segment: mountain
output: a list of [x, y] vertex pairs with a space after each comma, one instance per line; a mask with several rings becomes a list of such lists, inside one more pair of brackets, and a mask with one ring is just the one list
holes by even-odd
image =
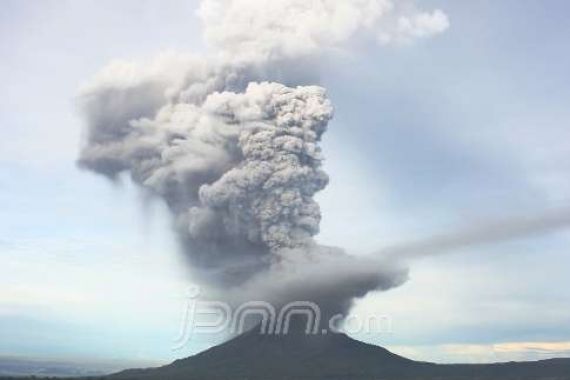
[[274, 335], [260, 334], [258, 329], [253, 329], [227, 342], [191, 357], [175, 361], [171, 364], [155, 368], [126, 370], [112, 375], [96, 378], [103, 380], [362, 380], [570, 380], [570, 359], [554, 359], [531, 362], [513, 362], [492, 364], [448, 365], [414, 361], [397, 355], [381, 347], [360, 342], [343, 334], [307, 335], [302, 330], [293, 330], [285, 335]]
[[156, 368], [127, 370], [110, 376], [112, 380], [274, 380], [354, 380], [384, 380], [425, 379], [474, 380], [478, 379], [495, 380], [570, 380], [570, 359], [554, 359], [532, 362], [515, 362], [491, 364], [463, 365], [445, 365], [415, 361], [396, 355], [381, 347], [363, 343], [342, 334], [316, 335], [307, 335], [302, 332], [291, 332], [286, 335], [273, 335], [261, 334], [254, 329], [231, 340], [194, 356], [176, 361], [168, 365]]

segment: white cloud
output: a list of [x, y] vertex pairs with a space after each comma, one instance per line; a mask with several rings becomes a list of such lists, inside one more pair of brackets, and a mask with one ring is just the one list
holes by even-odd
[[538, 341], [534, 342], [503, 342], [492, 344], [455, 344], [433, 345], [424, 345], [410, 346], [400, 345], [390, 346], [389, 349], [395, 353], [414, 359], [428, 361], [448, 363], [482, 363], [514, 361], [540, 360], [555, 357], [567, 357], [570, 353], [570, 342], [565, 341], [555, 342], [547, 342]]
[[293, 56], [316, 53], [328, 49], [343, 48], [350, 40], [359, 35], [375, 38], [382, 44], [404, 42], [441, 33], [449, 27], [448, 17], [440, 10], [426, 12], [419, 10], [409, 1], [377, 0], [315, 0], [311, 1], [299, 0], [203, 0], [197, 13], [204, 23], [206, 39], [213, 45], [232, 55], [247, 55], [252, 54]]
[[418, 13], [411, 16], [403, 16], [398, 19], [398, 33], [397, 37], [408, 40], [410, 39], [427, 37], [441, 33], [448, 29], [450, 24], [447, 15], [440, 10], [436, 10], [431, 13]]

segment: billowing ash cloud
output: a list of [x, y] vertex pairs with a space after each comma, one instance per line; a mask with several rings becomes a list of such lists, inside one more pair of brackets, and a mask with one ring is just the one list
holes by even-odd
[[289, 88], [278, 83], [250, 83], [243, 94], [227, 92], [211, 94], [202, 105], [208, 114], [217, 118], [226, 132], [237, 127], [237, 135], [228, 134], [225, 142], [228, 157], [237, 148], [235, 164], [217, 180], [200, 187], [199, 198], [203, 206], [190, 209], [190, 234], [197, 238], [215, 236], [221, 233], [223, 237], [242, 237], [251, 243], [263, 245], [274, 251], [284, 248], [302, 247], [318, 232], [320, 217], [319, 207], [312, 196], [327, 185], [328, 177], [320, 168], [322, 158], [318, 143], [332, 115], [332, 108], [322, 88], [316, 86]]
[[298, 299], [314, 300], [332, 312], [346, 312], [353, 298], [373, 289], [397, 286], [406, 279], [406, 270], [348, 256], [342, 250], [317, 245], [312, 237], [318, 233], [321, 214], [313, 195], [327, 186], [328, 178], [321, 168], [323, 158], [319, 143], [334, 112], [324, 88], [313, 85], [318, 76], [314, 68], [321, 54], [365, 34], [383, 43], [404, 41], [441, 32], [448, 27], [447, 17], [440, 11], [422, 13], [409, 3], [384, 0], [311, 1], [287, 0], [203, 0], [199, 10], [207, 38], [217, 50], [217, 56], [206, 58], [167, 53], [146, 64], [115, 62], [104, 69], [82, 93], [80, 101], [87, 123], [86, 140], [79, 157], [80, 166], [113, 179], [128, 172], [134, 182], [165, 202], [172, 214], [174, 227], [196, 277], [213, 288], [222, 289], [228, 298], [268, 299], [277, 302]]

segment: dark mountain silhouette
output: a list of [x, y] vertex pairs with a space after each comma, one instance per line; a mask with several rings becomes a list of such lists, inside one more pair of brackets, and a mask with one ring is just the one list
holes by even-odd
[[534, 362], [515, 362], [480, 365], [445, 365], [415, 361], [396, 355], [381, 347], [360, 342], [343, 334], [307, 335], [302, 331], [294, 331], [284, 335], [274, 335], [260, 334], [258, 329], [254, 329], [225, 343], [188, 358], [178, 360], [169, 365], [157, 368], [128, 370], [109, 376], [115, 380], [140, 380], [177, 379], [194, 380], [288, 380], [317, 379], [338, 380], [367, 379], [373, 380], [432, 379], [442, 379], [457, 380], [461, 379], [526, 380], [570, 380], [570, 359], [553, 359]]
[[294, 330], [285, 335], [260, 334], [256, 328], [220, 345], [188, 358], [177, 360], [170, 364], [161, 367], [142, 369], [132, 369], [96, 379], [111, 380], [371, 380], [544, 380], [570, 380], [570, 359], [553, 359], [531, 362], [514, 362], [491, 364], [468, 364], [446, 365], [415, 361], [396, 355], [381, 347], [360, 342], [342, 334], [306, 335], [304, 331]]

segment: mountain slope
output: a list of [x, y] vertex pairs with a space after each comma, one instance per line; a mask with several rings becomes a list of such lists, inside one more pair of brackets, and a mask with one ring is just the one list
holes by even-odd
[[398, 380], [407, 379], [450, 379], [536, 380], [540, 379], [557, 380], [570, 380], [570, 359], [554, 359], [535, 362], [505, 363], [482, 365], [442, 365], [413, 361], [394, 354], [383, 348], [354, 340], [343, 334], [317, 335], [306, 335], [302, 333], [290, 333], [284, 336], [259, 334], [255, 329], [227, 342], [196, 355], [159, 368], [147, 369], [127, 370], [111, 376], [114, 380], [149, 380], [160, 379], [179, 380], [235, 380], [239, 379], [258, 380], [278, 380], [325, 379], [329, 380], [370, 379]]

